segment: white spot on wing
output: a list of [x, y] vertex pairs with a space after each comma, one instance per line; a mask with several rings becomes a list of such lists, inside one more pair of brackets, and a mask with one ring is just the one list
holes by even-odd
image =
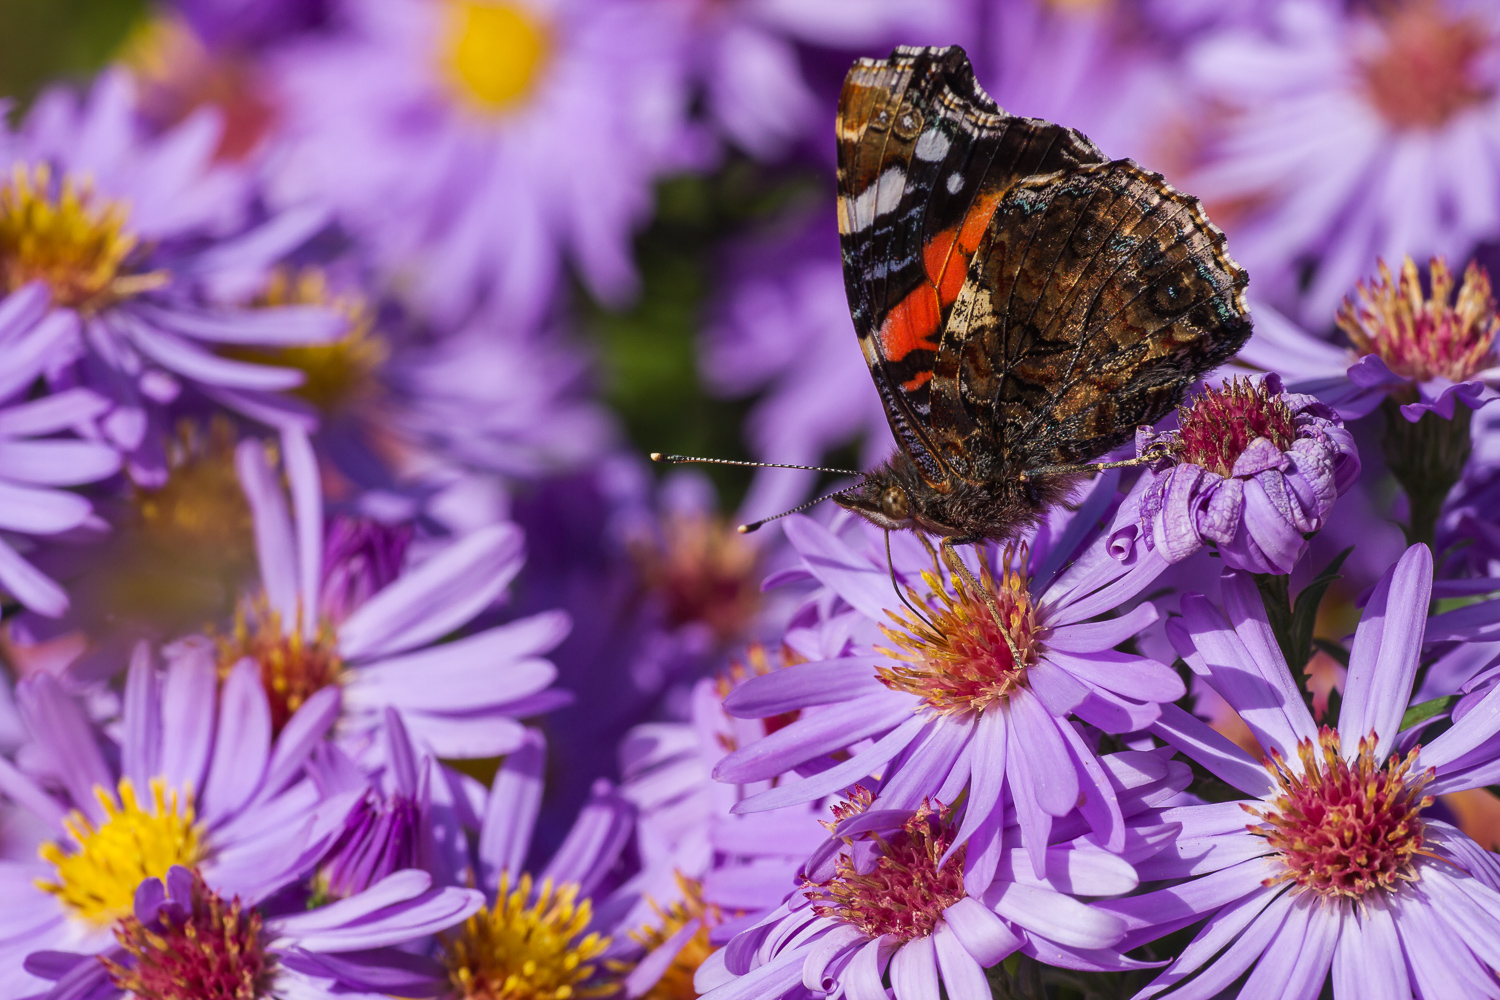
[[950, 139], [941, 131], [937, 129], [931, 129], [922, 134], [915, 145], [914, 154], [918, 159], [929, 162], [941, 160], [946, 154], [950, 146]]
[[871, 226], [877, 216], [885, 214], [895, 209], [899, 203], [904, 189], [905, 179], [904, 173], [900, 167], [892, 166], [879, 176], [876, 181], [849, 201], [849, 223], [851, 232], [859, 232]]
[[960, 172], [955, 171], [948, 176], [946, 183], [947, 190], [951, 194], [955, 194], [962, 188], [964, 181]]

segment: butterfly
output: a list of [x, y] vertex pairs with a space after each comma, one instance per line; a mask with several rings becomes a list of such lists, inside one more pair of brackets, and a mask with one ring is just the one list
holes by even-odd
[[980, 88], [963, 49], [900, 47], [886, 60], [860, 59], [846, 77], [838, 108], [838, 221], [846, 287], [857, 335], [899, 449], [834, 501], [886, 529], [913, 528], [942, 538], [946, 546], [1015, 536], [1068, 496], [1096, 466], [1080, 465], [1114, 449], [1176, 407], [1192, 384], [1235, 354], [1252, 332], [1243, 295], [1248, 275], [1227, 255], [1224, 234], [1208, 220], [1199, 202], [1130, 160], [1110, 160], [1081, 132], [1051, 122], [1005, 114]]

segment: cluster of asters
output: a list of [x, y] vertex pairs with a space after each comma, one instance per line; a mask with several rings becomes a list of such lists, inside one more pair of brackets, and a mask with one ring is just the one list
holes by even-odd
[[[1105, 997], [1500, 998], [1500, 565], [1500, 318], [1485, 259], [1500, 242], [1500, 17], [1483, 2], [902, 0], [823, 5], [746, 0], [180, 0], [153, 10], [116, 61], [87, 82], [47, 86], [0, 134], [0, 1000], [249, 1000], [392, 997], [462, 1000], [967, 1000]], [[880, 459], [892, 442], [848, 319], [831, 206], [833, 92], [851, 55], [957, 41], [1006, 110], [1066, 123], [1201, 195], [1251, 273], [1255, 335], [1240, 357], [1133, 444], [1137, 465], [1096, 476], [1016, 539], [961, 548], [962, 573], [928, 540], [821, 508], [744, 539], [704, 478], [653, 475], [608, 406], [582, 331], [586, 315], [626, 308], [641, 292], [633, 241], [651, 222], [656, 185], [678, 175], [814, 178], [717, 253], [697, 363], [706, 392], [748, 398], [745, 445], [767, 461], [814, 463], [851, 444]], [[804, 473], [767, 469], [741, 509], [762, 516], [809, 495]]]

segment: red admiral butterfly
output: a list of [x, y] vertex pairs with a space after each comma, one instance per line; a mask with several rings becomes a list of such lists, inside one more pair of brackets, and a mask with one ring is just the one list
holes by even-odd
[[899, 447], [892, 458], [833, 499], [883, 528], [916, 528], [943, 538], [945, 546], [1016, 535], [1098, 466], [1080, 465], [1118, 446], [1177, 406], [1190, 385], [1233, 355], [1251, 334], [1243, 294], [1248, 277], [1225, 252], [1225, 238], [1195, 200], [1129, 160], [1109, 160], [1077, 130], [1003, 113], [980, 88], [962, 48], [900, 48], [887, 60], [859, 59], [846, 78], [838, 110], [838, 215], [846, 286], [858, 337]]

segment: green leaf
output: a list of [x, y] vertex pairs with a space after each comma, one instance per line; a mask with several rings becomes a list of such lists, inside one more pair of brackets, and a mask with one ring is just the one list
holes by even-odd
[[1461, 697], [1457, 695], [1449, 695], [1410, 706], [1402, 718], [1399, 729], [1403, 730], [1450, 711]]
[[1288, 664], [1294, 672], [1303, 668], [1311, 656], [1313, 645], [1313, 634], [1318, 608], [1327, 590], [1336, 580], [1340, 579], [1339, 570], [1353, 550], [1352, 545], [1338, 554], [1299, 594], [1296, 600], [1290, 628], [1292, 649], [1297, 655], [1297, 659], [1288, 658]]
[[1339, 643], [1315, 636], [1312, 641], [1314, 647], [1333, 658], [1343, 666], [1347, 668], [1350, 661], [1350, 652]]
[[1285, 575], [1269, 574], [1254, 574], [1254, 578], [1262, 599], [1268, 622], [1277, 640], [1282, 653], [1290, 666], [1294, 662], [1295, 650], [1292, 645], [1292, 626], [1293, 616], [1289, 594], [1289, 577]]

